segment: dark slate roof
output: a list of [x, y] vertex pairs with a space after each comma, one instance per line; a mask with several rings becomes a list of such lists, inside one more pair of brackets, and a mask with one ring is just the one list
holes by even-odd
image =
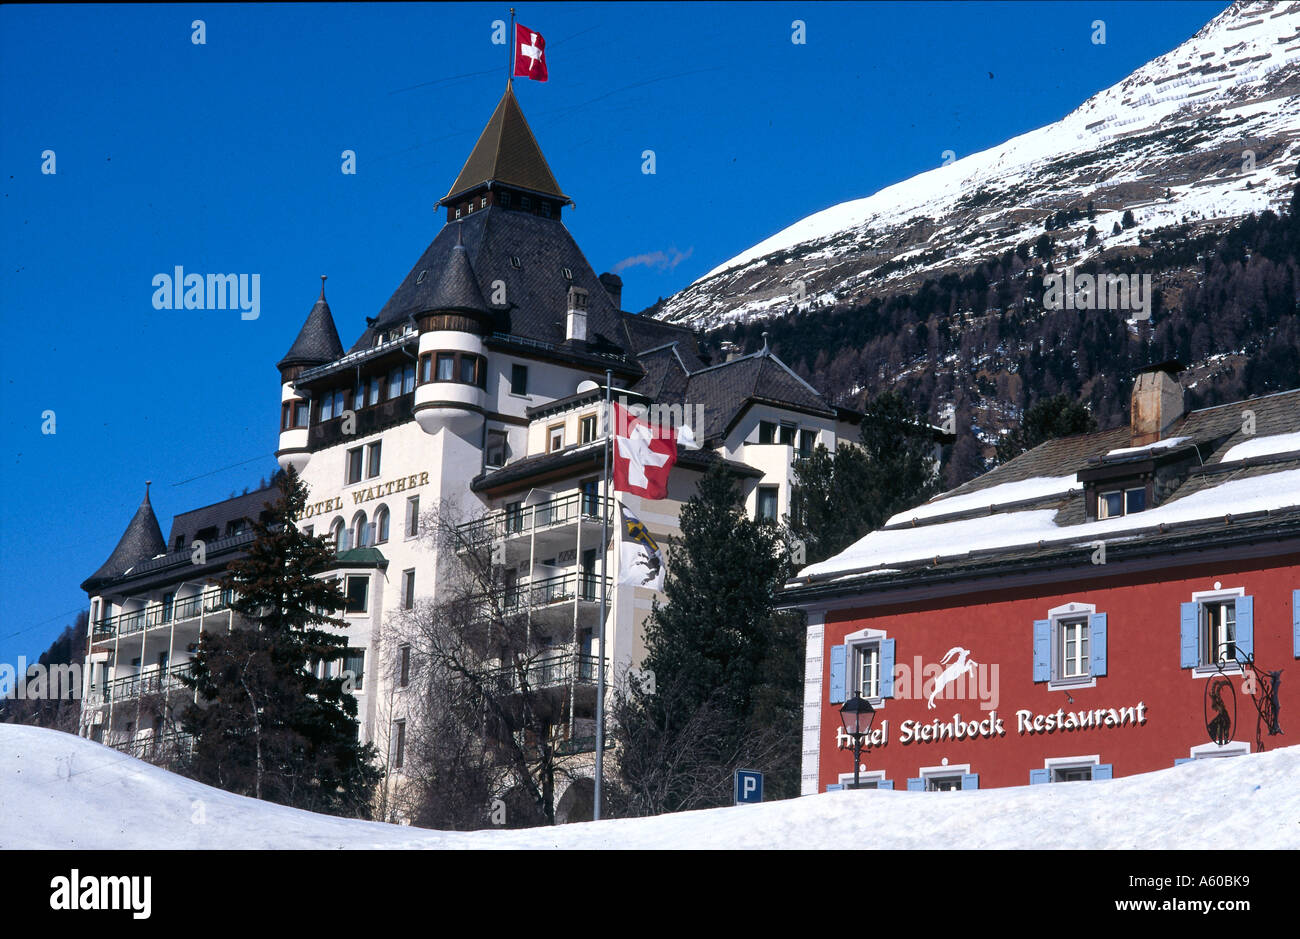
[[693, 404], [702, 403], [705, 407], [704, 440], [723, 436], [750, 403], [761, 402], [835, 417], [835, 409], [816, 391], [765, 347], [759, 352], [690, 373], [685, 392], [686, 399]]
[[186, 545], [201, 531], [215, 527], [223, 538], [228, 524], [233, 521], [245, 520], [250, 522], [260, 517], [268, 503], [273, 504], [279, 499], [278, 488], [272, 485], [174, 516], [167, 544], [175, 546], [178, 536]]
[[322, 278], [321, 294], [309, 313], [292, 346], [278, 364], [278, 368], [299, 365], [312, 366], [334, 361], [343, 355], [343, 347], [324, 293], [324, 283]]
[[490, 316], [491, 312], [476, 281], [467, 251], [460, 239], [463, 228], [462, 223], [456, 222], [458, 242], [452, 249], [448, 262], [438, 279], [430, 298], [431, 309], [438, 311], [458, 311]]
[[488, 182], [499, 182], [558, 199], [566, 203], [571, 201], [560, 189], [524, 117], [509, 84], [506, 90], [463, 167], [441, 204]]
[[114, 550], [96, 572], [80, 586], [90, 594], [98, 586], [119, 576], [134, 566], [165, 552], [166, 548], [159, 525], [151, 504], [147, 484], [144, 498]]
[[[376, 335], [414, 316], [437, 308], [436, 290], [460, 240], [482, 297], [492, 298], [494, 280], [504, 282], [506, 304], [490, 307], [493, 331], [575, 352], [631, 352], [621, 315], [562, 221], [490, 205], [459, 221], [446, 223], [351, 350], [360, 351], [372, 347]], [[569, 286], [588, 290], [587, 342], [566, 342], [564, 333]], [[570, 282], [564, 275], [566, 267], [574, 277]], [[520, 260], [517, 269], [511, 258]]]
[[[927, 502], [930, 511], [952, 498], [1028, 479], [1066, 477], [1103, 466], [1186, 456], [1187, 469], [1171, 480], [1176, 487], [1161, 499], [1160, 506], [1176, 505], [1179, 500], [1210, 491], [1225, 483], [1300, 469], [1300, 451], [1278, 452], [1225, 463], [1222, 459], [1232, 447], [1257, 438], [1300, 432], [1300, 388], [1190, 412], [1175, 421], [1161, 439], [1189, 438], [1186, 443], [1140, 453], [1109, 456], [1112, 451], [1130, 448], [1130, 430], [1128, 426], [1047, 441], [984, 475]], [[977, 578], [1019, 569], [1044, 569], [1092, 564], [1089, 553], [1070, 541], [1070, 528], [1086, 523], [1082, 482], [1071, 490], [994, 506], [969, 504], [963, 509], [909, 519], [906, 514], [880, 531], [938, 526], [984, 516], [992, 529], [1000, 526], [999, 516], [1052, 509], [1060, 543], [1011, 544], [964, 553], [959, 543], [930, 560], [881, 562], [884, 573], [846, 575], [828, 571], [789, 593], [795, 598], [877, 590], [957, 576]], [[1171, 556], [1180, 547], [1196, 545], [1207, 539], [1219, 546], [1235, 540], [1294, 539], [1300, 531], [1300, 507], [1281, 505], [1266, 512], [1233, 515], [1232, 506], [1210, 504], [1204, 516], [1164, 524], [1155, 515], [1149, 528], [1117, 528], [1115, 540], [1107, 540], [1109, 564], [1118, 557]], [[1254, 434], [1243, 434], [1244, 411], [1254, 413]]]
[[628, 338], [628, 347], [638, 354], [676, 343], [678, 354], [687, 370], [694, 371], [704, 368], [707, 364], [699, 356], [697, 339], [693, 330], [676, 324], [672, 324], [643, 315], [623, 313], [623, 322]]

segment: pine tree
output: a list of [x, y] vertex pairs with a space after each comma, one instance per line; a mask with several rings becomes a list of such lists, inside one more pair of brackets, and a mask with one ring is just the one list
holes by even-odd
[[654, 694], [624, 693], [615, 705], [621, 788], [631, 794], [633, 815], [729, 803], [731, 772], [744, 760], [767, 772], [776, 797], [797, 795], [802, 625], [796, 614], [773, 612], [774, 601], [790, 570], [783, 532], [775, 523], [748, 518], [735, 477], [718, 465], [700, 479], [697, 493], [681, 508], [681, 537], [669, 547], [664, 606], [656, 603], [646, 623], [644, 670], [655, 674]]
[[196, 737], [192, 774], [202, 781], [241, 794], [331, 814], [369, 817], [371, 796], [381, 774], [374, 766], [374, 747], [358, 742], [357, 703], [350, 691], [353, 676], [321, 678], [314, 672], [318, 663], [339, 661], [346, 651], [346, 638], [338, 630], [346, 624], [330, 615], [344, 607], [345, 599], [336, 582], [318, 577], [334, 564], [334, 549], [326, 537], [306, 535], [294, 524], [308, 501], [305, 485], [292, 470], [276, 479], [280, 495], [265, 520], [253, 521], [254, 539], [244, 557], [232, 563], [220, 585], [234, 594], [231, 607], [238, 620], [231, 632], [204, 632], [188, 684], [197, 691], [198, 701], [183, 714], [184, 729]]
[[1122, 225], [1124, 229], [1129, 229], [1136, 226], [1136, 222], [1131, 209], [1127, 209], [1122, 216]]
[[1047, 440], [1096, 430], [1097, 423], [1087, 408], [1067, 394], [1062, 393], [1052, 397], [1041, 399], [1026, 410], [1019, 426], [1002, 438], [997, 447], [998, 462], [1005, 462], [1039, 445]]

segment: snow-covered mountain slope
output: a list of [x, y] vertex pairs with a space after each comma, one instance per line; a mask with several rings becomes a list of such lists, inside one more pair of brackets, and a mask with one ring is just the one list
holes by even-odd
[[46, 729], [0, 724], [0, 849], [123, 849], [526, 848], [609, 849], [828, 848], [853, 850], [960, 848], [1170, 849], [1175, 848], [1300, 848], [1300, 786], [1300, 746], [1230, 759], [1200, 761], [1149, 774], [1106, 781], [948, 793], [846, 791], [766, 804], [530, 830], [447, 833], [323, 816], [228, 794], [167, 772], [87, 740]]
[[[816, 305], [823, 308], [913, 287], [923, 278], [966, 267], [1042, 236], [1048, 215], [1094, 202], [1095, 216], [1049, 232], [1060, 248], [1078, 248], [1078, 263], [1104, 250], [1137, 244], [1140, 231], [1176, 224], [1226, 220], [1288, 203], [1300, 145], [1300, 2], [1235, 3], [1175, 50], [1148, 63], [1057, 122], [858, 199], [813, 214], [725, 262], [667, 301], [658, 316], [704, 328]], [[1137, 226], [1111, 235], [1126, 210], [1133, 211]], [[1096, 227], [1100, 241], [1085, 246], [1088, 226]]]

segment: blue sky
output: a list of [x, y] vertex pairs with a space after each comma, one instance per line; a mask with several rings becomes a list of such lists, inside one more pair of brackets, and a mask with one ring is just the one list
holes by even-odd
[[[172, 515], [240, 492], [274, 470], [279, 394], [275, 363], [290, 345], [328, 273], [328, 296], [346, 346], [376, 314], [442, 224], [431, 208], [453, 180], [503, 90], [507, 51], [491, 43], [493, 20], [508, 17], [509, 4], [282, 4], [278, 5], [0, 6], [0, 166], [3, 170], [0, 395], [0, 663], [38, 655], [88, 601], [77, 585], [106, 559], [152, 479], [154, 505], [166, 535]], [[560, 184], [577, 203], [565, 220], [597, 272], [620, 268], [626, 309], [638, 311], [801, 217], [935, 167], [948, 148], [963, 156], [1058, 119], [1094, 93], [1183, 41], [1226, 6], [1224, 2], [800, 4], [516, 4], [519, 20], [546, 37], [550, 82], [516, 82], [517, 97]], [[153, 310], [151, 278], [178, 265], [190, 272], [261, 274], [261, 313], [255, 321], [231, 311]], [[340, 172], [344, 149], [356, 151], [356, 175]], [[656, 174], [641, 173], [645, 149], [656, 151]], [[191, 42], [194, 19], [205, 22], [206, 45]], [[1106, 45], [1090, 41], [1096, 19], [1106, 23]], [[806, 44], [791, 42], [794, 20], [805, 22]], [[55, 153], [55, 174], [40, 172], [46, 149]], [[55, 434], [41, 433], [46, 410], [55, 411]]]

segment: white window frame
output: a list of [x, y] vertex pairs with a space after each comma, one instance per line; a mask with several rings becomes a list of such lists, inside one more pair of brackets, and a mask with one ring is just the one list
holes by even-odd
[[[844, 636], [846, 656], [846, 696], [851, 696], [851, 692], [856, 690], [860, 693], [858, 681], [860, 670], [856, 664], [858, 650], [863, 647], [874, 646], [877, 652], [877, 692], [880, 688], [881, 680], [880, 670], [882, 663], [880, 658], [883, 641], [889, 637], [885, 630], [865, 628]], [[879, 695], [865, 699], [871, 704], [873, 710], [879, 711], [885, 707], [887, 700]], [[848, 682], [851, 673], [852, 683]]]
[[1234, 740], [1220, 746], [1212, 741], [1189, 748], [1189, 758], [1196, 760], [1211, 758], [1221, 758], [1248, 755], [1252, 752], [1251, 742], [1247, 740], [1240, 741]]
[[[1205, 634], [1204, 607], [1207, 602], [1238, 599], [1245, 596], [1245, 587], [1236, 587], [1202, 591], [1194, 591], [1191, 596], [1191, 602], [1198, 604], [1197, 627], [1197, 655], [1199, 663], [1205, 650], [1207, 639]], [[1199, 664], [1192, 669], [1193, 678], [1202, 678], [1219, 673], [1234, 675], [1242, 675], [1242, 670], [1239, 662], [1233, 661], [1220, 666], [1216, 664]]]
[[1095, 767], [1101, 763], [1099, 754], [1092, 754], [1083, 756], [1048, 758], [1044, 760], [1044, 767], [1048, 773], [1048, 784], [1058, 782], [1054, 777], [1057, 770], [1064, 770], [1088, 767]]
[[1064, 658], [1063, 622], [1083, 617], [1087, 622], [1091, 616], [1097, 612], [1096, 605], [1077, 602], [1071, 602], [1049, 610], [1050, 634], [1049, 656], [1050, 666], [1048, 691], [1095, 687], [1098, 681], [1092, 671], [1093, 638], [1089, 622], [1089, 655], [1088, 659], [1089, 673], [1083, 676], [1061, 677], [1058, 670], [1058, 662], [1063, 668]]
[[923, 791], [930, 792], [928, 785], [931, 777], [945, 777], [954, 776], [958, 777], [958, 786], [957, 791], [961, 791], [961, 778], [971, 774], [970, 763], [964, 764], [955, 764], [926, 767], [921, 767], [918, 772], [918, 777], [923, 780]]
[[[882, 770], [859, 771], [859, 784], [873, 782], [877, 782], [877, 790], [879, 787], [879, 783], [887, 780], [886, 771]], [[852, 771], [845, 773], [840, 773], [838, 779], [838, 783], [846, 789], [852, 787], [854, 775]]]

